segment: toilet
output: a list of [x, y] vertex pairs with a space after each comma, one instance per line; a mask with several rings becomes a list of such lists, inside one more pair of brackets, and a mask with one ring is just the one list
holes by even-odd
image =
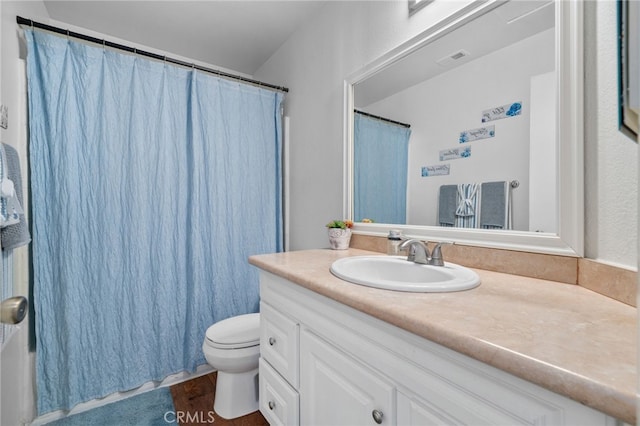
[[208, 364], [217, 370], [217, 377], [214, 407], [214, 411], [220, 416], [226, 419], [230, 419], [242, 416], [258, 410], [258, 361], [260, 353], [259, 341], [260, 335], [260, 317], [259, 313], [236, 316], [217, 322], [207, 329], [203, 345], [203, 351]]

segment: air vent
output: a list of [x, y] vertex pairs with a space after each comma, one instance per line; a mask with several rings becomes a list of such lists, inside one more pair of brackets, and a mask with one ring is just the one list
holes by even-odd
[[452, 62], [457, 61], [461, 59], [470, 55], [469, 51], [463, 50], [459, 50], [457, 51], [452, 53], [436, 61], [439, 65], [446, 66], [450, 64]]

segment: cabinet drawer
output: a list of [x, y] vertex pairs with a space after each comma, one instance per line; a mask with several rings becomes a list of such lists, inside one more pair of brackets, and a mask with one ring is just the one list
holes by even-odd
[[279, 425], [294, 426], [299, 425], [299, 403], [298, 394], [262, 357], [259, 361], [259, 409], [270, 425], [275, 426]]
[[261, 357], [270, 363], [273, 368], [295, 388], [297, 388], [299, 383], [299, 337], [298, 324], [289, 318], [283, 315], [266, 303], [262, 302], [260, 306], [261, 317], [260, 346]]

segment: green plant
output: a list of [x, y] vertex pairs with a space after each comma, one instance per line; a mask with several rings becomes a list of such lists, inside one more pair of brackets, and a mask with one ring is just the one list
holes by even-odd
[[339, 228], [343, 229], [352, 228], [353, 226], [353, 222], [349, 220], [334, 220], [325, 225], [328, 228]]

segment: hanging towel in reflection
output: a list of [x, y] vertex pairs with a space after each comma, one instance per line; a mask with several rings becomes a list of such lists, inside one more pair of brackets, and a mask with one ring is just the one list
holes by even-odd
[[480, 228], [489, 229], [510, 229], [511, 225], [510, 220], [510, 204], [509, 183], [505, 181], [499, 181], [497, 182], [488, 182], [482, 183], [482, 193], [480, 221]]
[[458, 192], [457, 185], [441, 185], [439, 193], [438, 214], [438, 221], [440, 226], [451, 227], [455, 226], [456, 217], [455, 215], [457, 203], [457, 194]]
[[478, 184], [459, 184], [457, 188], [458, 190], [458, 203], [456, 211], [456, 216], [460, 216], [464, 217], [475, 216], [477, 209], [477, 197], [479, 186]]
[[[4, 215], [7, 210], [11, 211], [12, 223], [5, 223], [5, 226], [0, 229], [0, 240], [3, 251], [17, 248], [30, 242], [31, 238], [25, 216], [22, 208], [23, 202], [23, 197], [19, 155], [15, 148], [7, 144], [1, 143], [0, 148], [2, 151], [1, 159], [3, 172], [1, 176], [4, 182], [4, 177], [13, 184], [13, 196], [4, 200], [4, 192], [0, 200]], [[3, 201], [7, 201], [6, 205]]]
[[478, 223], [478, 215], [480, 204], [480, 185], [476, 183], [458, 184], [457, 187], [457, 196], [456, 219], [455, 227], [472, 228], [476, 228]]

